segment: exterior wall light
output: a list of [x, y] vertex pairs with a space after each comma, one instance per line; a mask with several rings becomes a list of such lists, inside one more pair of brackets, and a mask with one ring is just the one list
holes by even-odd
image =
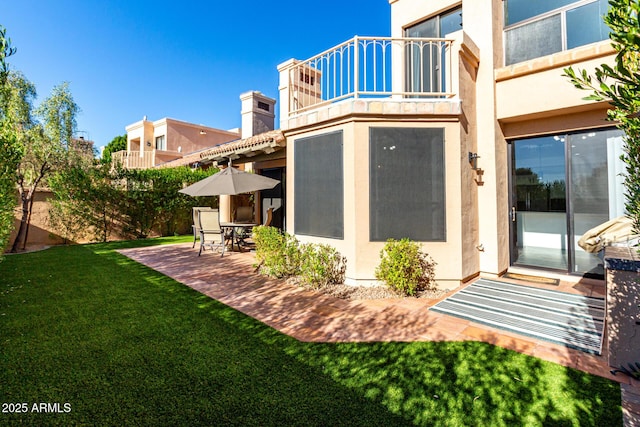
[[469, 162], [471, 165], [473, 170], [478, 170], [477, 161], [478, 158], [480, 158], [477, 153], [468, 152], [468, 158]]

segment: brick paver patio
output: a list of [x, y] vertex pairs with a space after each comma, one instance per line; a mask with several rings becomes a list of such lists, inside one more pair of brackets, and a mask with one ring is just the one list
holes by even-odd
[[[218, 253], [206, 252], [199, 257], [190, 244], [177, 244], [121, 250], [121, 253], [198, 291], [301, 341], [314, 342], [439, 341], [477, 340], [489, 343], [614, 380], [623, 384], [623, 408], [625, 415], [625, 425], [640, 425], [640, 382], [621, 374], [612, 376], [605, 357], [589, 354], [544, 341], [518, 335], [442, 314], [432, 312], [428, 309], [449, 294], [438, 300], [407, 298], [349, 301], [313, 292], [279, 280], [263, 277], [254, 271], [254, 254], [231, 252], [222, 257]], [[558, 286], [527, 284], [566, 292], [603, 297], [605, 293], [604, 283], [591, 281], [563, 282]]]

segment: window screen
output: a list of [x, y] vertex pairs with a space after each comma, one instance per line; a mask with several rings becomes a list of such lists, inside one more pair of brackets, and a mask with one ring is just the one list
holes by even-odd
[[526, 25], [514, 28], [505, 32], [506, 42], [505, 63], [508, 65], [547, 55], [562, 51], [562, 39], [561, 16], [558, 14]]
[[376, 128], [370, 128], [370, 241], [385, 241], [390, 238], [400, 239], [407, 238], [418, 241], [445, 241], [444, 133], [444, 128]]
[[295, 186], [294, 193], [295, 233], [300, 234], [343, 239], [343, 135], [341, 131], [312, 137], [297, 139], [294, 143]]
[[[590, 2], [571, 0], [508, 0], [506, 4], [505, 26], [510, 27], [505, 30], [505, 65], [508, 65], [596, 42], [607, 39], [610, 31], [602, 19], [609, 7], [608, 0], [594, 0]], [[521, 21], [526, 21], [521, 25], [513, 26]]]

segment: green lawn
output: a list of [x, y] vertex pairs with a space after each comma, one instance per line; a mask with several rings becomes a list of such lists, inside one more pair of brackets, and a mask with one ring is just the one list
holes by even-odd
[[[242, 426], [363, 425], [490, 426], [537, 425], [614, 426], [622, 424], [619, 384], [484, 343], [430, 343], [311, 344], [298, 342], [257, 321], [114, 252], [118, 247], [173, 242], [177, 239], [155, 240], [52, 248], [41, 252], [7, 256], [0, 264], [0, 401], [5, 412], [0, 413], [0, 425], [235, 425]], [[27, 403], [27, 414], [5, 413], [16, 409], [14, 403]], [[49, 412], [35, 413], [41, 403], [50, 403]]]

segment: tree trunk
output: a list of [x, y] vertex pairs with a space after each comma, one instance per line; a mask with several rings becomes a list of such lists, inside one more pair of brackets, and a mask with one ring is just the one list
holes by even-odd
[[20, 224], [17, 235], [14, 241], [10, 253], [16, 253], [22, 242], [22, 246], [23, 250], [26, 246], [27, 229], [29, 225], [29, 221], [31, 202], [32, 195], [30, 191], [25, 193], [24, 189], [20, 189], [20, 196], [22, 203], [22, 212]]
[[35, 188], [34, 191], [30, 192], [29, 203], [27, 222], [26, 228], [22, 249], [25, 250], [27, 244], [29, 231], [30, 227], [31, 219], [35, 197]]

